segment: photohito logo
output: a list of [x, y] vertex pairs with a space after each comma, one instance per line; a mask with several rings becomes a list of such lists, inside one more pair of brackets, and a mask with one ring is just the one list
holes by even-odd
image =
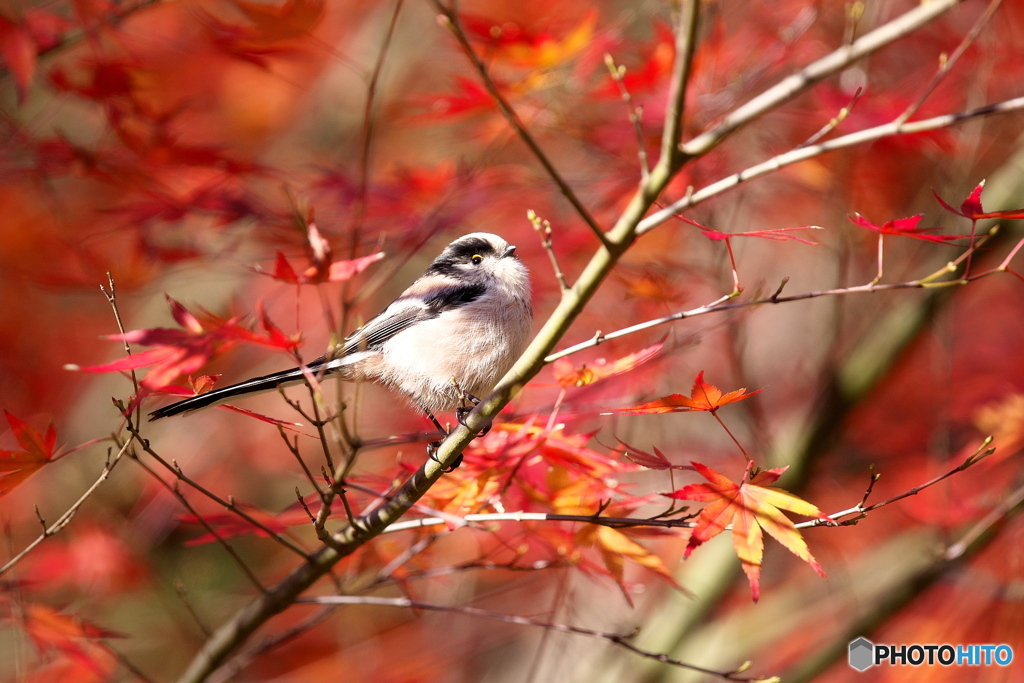
[[886, 664], [893, 666], [1007, 666], [1013, 661], [1013, 649], [1007, 644], [985, 644], [953, 645], [947, 644], [877, 645], [861, 636], [849, 644], [848, 662], [851, 667], [862, 672], [872, 666]]

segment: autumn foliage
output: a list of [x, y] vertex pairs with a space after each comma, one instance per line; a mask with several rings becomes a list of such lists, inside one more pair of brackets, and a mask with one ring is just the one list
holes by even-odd
[[[1021, 477], [1024, 442], [1024, 197], [1022, 4], [997, 0], [607, 3], [269, 0], [75, 0], [39, 3], [15, 0], [0, 7], [0, 311], [0, 523], [0, 676], [14, 680], [666, 681], [671, 680], [864, 680], [845, 663], [846, 643], [861, 635], [886, 643], [1007, 643], [1020, 650]], [[308, 378], [306, 385], [152, 423], [146, 414], [167, 403], [321, 356], [393, 300], [452, 238], [478, 230], [506, 237], [532, 273], [535, 340], [463, 429], [447, 414], [448, 436], [389, 389]], [[1010, 680], [1024, 673], [1022, 650], [1009, 667], [972, 670], [972, 680]], [[962, 669], [915, 670], [930, 681], [962, 680]], [[874, 680], [905, 680], [906, 670], [878, 668]]]

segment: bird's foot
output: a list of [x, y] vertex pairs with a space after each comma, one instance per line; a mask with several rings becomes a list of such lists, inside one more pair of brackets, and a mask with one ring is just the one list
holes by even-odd
[[[441, 464], [437, 457], [437, 452], [442, 442], [440, 441], [436, 441], [427, 443], [427, 450], [429, 459]], [[459, 454], [451, 466], [444, 470], [445, 473], [451, 473], [460, 466], [463, 460], [463, 455]]]
[[[456, 409], [456, 416], [459, 423], [464, 426], [469, 427], [466, 423], [466, 417], [473, 409], [473, 407], [462, 406]], [[476, 434], [476, 437], [482, 437], [487, 435], [491, 429], [491, 425], [487, 424], [480, 432]]]

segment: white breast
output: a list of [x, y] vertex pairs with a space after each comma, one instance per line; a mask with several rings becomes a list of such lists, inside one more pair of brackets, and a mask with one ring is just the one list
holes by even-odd
[[450, 411], [462, 404], [463, 390], [479, 398], [484, 397], [508, 370], [524, 349], [530, 330], [529, 304], [517, 297], [506, 297], [496, 293], [489, 294], [465, 306], [443, 313], [436, 318], [421, 322], [398, 334], [384, 344], [378, 380], [406, 394], [421, 406], [433, 412]]

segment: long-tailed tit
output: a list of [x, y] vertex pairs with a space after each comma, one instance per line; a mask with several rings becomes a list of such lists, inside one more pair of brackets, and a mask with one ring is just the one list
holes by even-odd
[[[416, 281], [383, 311], [349, 336], [344, 346], [305, 365], [315, 376], [377, 382], [401, 392], [424, 410], [440, 430], [434, 412], [458, 409], [460, 423], [465, 413], [464, 403], [486, 395], [523, 351], [531, 328], [532, 314], [528, 271], [515, 254], [515, 246], [490, 233], [471, 233], [451, 242]], [[252, 379], [177, 402], [149, 413], [152, 420], [216, 405], [236, 398], [305, 382], [304, 368], [295, 368]]]

